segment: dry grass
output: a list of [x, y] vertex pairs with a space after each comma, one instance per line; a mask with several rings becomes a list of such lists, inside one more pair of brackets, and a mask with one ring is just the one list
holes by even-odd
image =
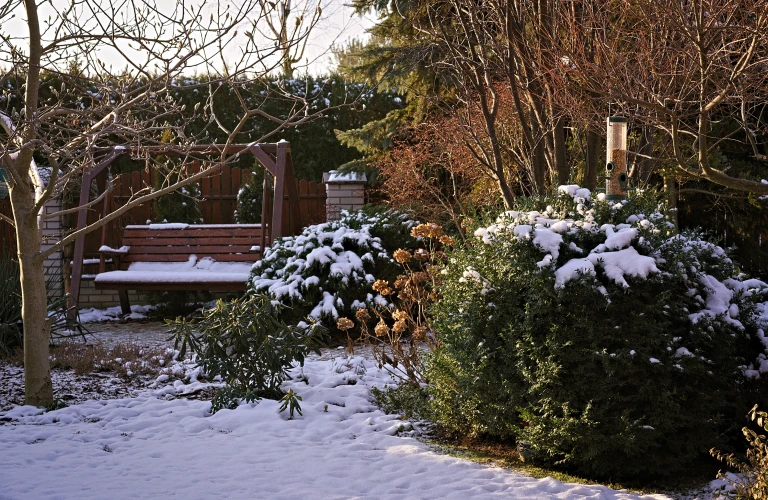
[[[172, 359], [173, 353], [166, 349], [157, 347], [153, 348], [143, 346], [133, 343], [122, 343], [110, 348], [100, 344], [90, 345], [71, 341], [67, 341], [51, 346], [50, 355], [51, 369], [73, 370], [76, 375], [83, 375], [95, 372], [110, 372], [122, 377], [128, 377], [139, 375], [155, 374]], [[5, 358], [6, 361], [17, 366], [23, 366], [23, 353], [20, 349]]]

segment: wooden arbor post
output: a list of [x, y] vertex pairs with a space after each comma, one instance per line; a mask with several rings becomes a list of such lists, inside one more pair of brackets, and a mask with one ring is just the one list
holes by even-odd
[[[118, 158], [124, 154], [145, 155], [166, 155], [196, 153], [205, 155], [224, 154], [233, 155], [244, 152], [249, 152], [254, 155], [270, 174], [265, 177], [264, 204], [262, 214], [262, 256], [266, 246], [265, 234], [270, 233], [269, 242], [278, 237], [299, 233], [305, 223], [300, 212], [297, 186], [295, 181], [292, 158], [289, 143], [285, 141], [272, 144], [228, 145], [217, 145], [197, 146], [183, 150], [175, 150], [173, 146], [153, 146], [137, 148], [120, 146], [104, 150], [103, 159], [83, 175], [77, 214], [77, 222], [76, 231], [82, 231], [87, 225], [87, 219], [93, 181]], [[85, 232], [75, 239], [69, 305], [74, 308], [78, 307], [82, 278], [83, 260], [85, 249]], [[272, 190], [267, 181], [270, 176], [274, 178], [274, 195], [271, 199], [272, 203], [267, 203]], [[108, 188], [105, 181], [97, 182], [100, 192]], [[287, 214], [283, 207], [287, 200]], [[217, 171], [215, 166], [210, 173]]]

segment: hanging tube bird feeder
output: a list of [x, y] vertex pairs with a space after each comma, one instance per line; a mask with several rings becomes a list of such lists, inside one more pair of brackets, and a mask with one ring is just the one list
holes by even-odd
[[628, 122], [627, 118], [620, 116], [610, 116], [607, 120], [606, 189], [606, 200], [618, 200], [625, 199], [628, 190], [631, 190], [629, 182], [627, 163], [627, 138]]

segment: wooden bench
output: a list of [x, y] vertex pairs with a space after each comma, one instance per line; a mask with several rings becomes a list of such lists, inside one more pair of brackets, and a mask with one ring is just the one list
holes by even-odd
[[[99, 272], [94, 278], [95, 289], [118, 289], [122, 313], [127, 314], [131, 313], [127, 290], [203, 290], [215, 292], [246, 291], [251, 266], [261, 258], [261, 249], [269, 244], [260, 224], [219, 225], [153, 224], [141, 226], [127, 226], [123, 233], [122, 247], [118, 250], [102, 246]], [[113, 271], [105, 271], [108, 258], [113, 260]]]

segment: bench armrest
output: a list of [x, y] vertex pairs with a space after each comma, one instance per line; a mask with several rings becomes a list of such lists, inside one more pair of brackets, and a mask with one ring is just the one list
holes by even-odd
[[130, 247], [128, 246], [124, 246], [119, 249], [114, 249], [105, 245], [99, 248], [100, 258], [99, 273], [106, 272], [105, 261], [106, 256], [112, 256], [113, 259], [114, 269], [117, 270], [120, 268], [120, 257], [129, 253]]

